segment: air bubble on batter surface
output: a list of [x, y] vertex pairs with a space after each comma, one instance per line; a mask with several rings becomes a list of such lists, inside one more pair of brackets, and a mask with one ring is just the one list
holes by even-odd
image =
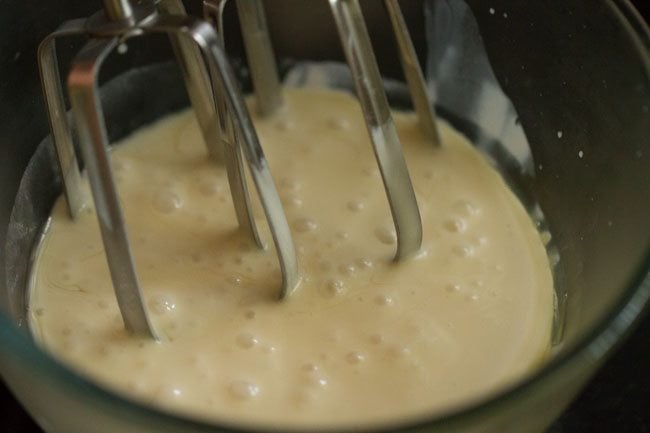
[[282, 201], [284, 205], [290, 207], [299, 208], [303, 206], [303, 199], [298, 196], [294, 195], [290, 195], [286, 197], [282, 199]]
[[162, 213], [167, 214], [171, 213], [179, 209], [183, 206], [183, 200], [178, 194], [171, 190], [163, 189], [154, 194], [153, 201], [153, 206], [155, 210]]
[[341, 130], [339, 131], [349, 130], [351, 127], [351, 123], [347, 118], [343, 117], [337, 117], [329, 119], [328, 124], [329, 127], [334, 130]]
[[389, 245], [395, 244], [397, 241], [397, 236], [394, 228], [390, 227], [384, 227], [380, 227], [376, 229], [374, 233], [376, 237], [381, 243]]
[[355, 260], [355, 263], [359, 269], [369, 269], [373, 267], [374, 265], [373, 261], [369, 258], [362, 257], [364, 258], [359, 258]]
[[452, 209], [460, 215], [468, 217], [478, 215], [480, 212], [480, 208], [478, 207], [472, 202], [468, 200], [458, 200], [452, 205]]
[[166, 398], [170, 398], [174, 399], [182, 397], [184, 393], [182, 388], [175, 386], [171, 386], [163, 386], [158, 389], [157, 394], [161, 397]]
[[350, 276], [354, 276], [357, 270], [356, 266], [355, 265], [351, 263], [346, 263], [348, 264], [341, 264], [339, 267], [339, 271], [342, 275], [350, 277]]
[[357, 364], [363, 363], [366, 359], [366, 358], [365, 354], [359, 351], [350, 351], [346, 356], [346, 361], [350, 364], [356, 365]]
[[323, 388], [327, 386], [329, 382], [328, 378], [320, 371], [316, 371], [305, 373], [303, 381], [309, 385], [319, 388]]
[[343, 241], [347, 240], [350, 238], [350, 234], [346, 231], [337, 231], [335, 234], [336, 238]]
[[358, 212], [362, 211], [365, 207], [365, 203], [363, 201], [359, 200], [352, 200], [347, 203], [346, 206], [350, 211], [354, 212]]
[[293, 226], [296, 231], [301, 232], [308, 232], [316, 230], [318, 227], [318, 223], [310, 218], [300, 218], [294, 222]]
[[412, 352], [408, 347], [403, 345], [397, 344], [391, 344], [387, 350], [387, 355], [391, 358], [397, 359], [406, 358], [410, 356]]
[[320, 367], [316, 364], [312, 362], [309, 362], [304, 364], [299, 368], [304, 372], [309, 373], [312, 373], [320, 370]]
[[463, 258], [469, 258], [474, 256], [475, 254], [475, 248], [471, 245], [463, 244], [465, 245], [458, 245], [453, 248], [453, 251], [456, 256]]
[[473, 244], [479, 247], [482, 247], [488, 245], [489, 241], [487, 237], [485, 236], [479, 236], [475, 238], [474, 237]]
[[484, 288], [485, 286], [485, 282], [481, 279], [475, 279], [471, 281], [472, 286], [479, 288]]
[[241, 286], [242, 282], [242, 280], [241, 276], [236, 275], [232, 275], [227, 278], [227, 282], [231, 285], [234, 286]]
[[228, 388], [229, 395], [234, 398], [238, 400], [248, 400], [256, 397], [260, 394], [260, 390], [259, 386], [251, 382], [243, 380], [234, 380], [229, 383]]
[[222, 192], [223, 186], [219, 179], [212, 177], [202, 180], [198, 185], [199, 191], [202, 195], [206, 197], [210, 197], [218, 194]]
[[467, 229], [467, 224], [465, 220], [461, 218], [454, 218], [446, 220], [443, 224], [445, 229], [450, 232], [455, 233], [464, 233]]
[[263, 352], [268, 355], [272, 355], [278, 352], [278, 348], [276, 346], [272, 345], [266, 345], [268, 346], [264, 346], [262, 349]]
[[338, 279], [332, 279], [327, 281], [325, 285], [324, 292], [327, 297], [335, 297], [343, 295], [345, 293], [346, 289], [345, 285], [343, 281]]
[[176, 309], [176, 305], [172, 298], [166, 295], [155, 295], [150, 298], [149, 305], [152, 312], [158, 315], [166, 314], [172, 312]]
[[387, 295], [379, 294], [381, 295], [377, 295], [374, 299], [374, 303], [377, 305], [386, 307], [387, 306], [391, 306], [395, 304], [394, 298], [388, 295]]
[[237, 336], [236, 341], [238, 346], [244, 349], [249, 349], [255, 347], [259, 343], [259, 339], [254, 335], [250, 333], [242, 333]]

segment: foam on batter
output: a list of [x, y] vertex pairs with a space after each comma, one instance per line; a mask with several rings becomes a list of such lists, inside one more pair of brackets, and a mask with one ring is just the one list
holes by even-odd
[[[113, 293], [95, 214], [90, 208], [74, 223], [68, 218], [63, 198], [53, 208], [51, 226], [38, 254], [31, 297], [31, 327], [38, 341], [58, 358], [102, 384], [146, 402], [195, 417], [241, 423], [305, 427], [384, 423], [442, 411], [483, 397], [537, 367], [549, 349], [553, 303], [552, 277], [543, 244], [528, 215], [499, 175], [461, 135], [441, 123], [442, 148], [436, 149], [420, 134], [414, 114], [394, 114], [422, 214], [424, 238], [420, 257], [398, 264], [391, 262], [397, 242], [388, 206], [358, 102], [348, 94], [322, 90], [286, 90], [286, 111], [271, 119], [254, 119], [292, 228], [304, 281], [287, 302], [275, 301], [281, 278], [274, 250], [258, 251], [238, 229], [224, 169], [209, 160], [193, 115], [186, 110], [132, 134], [111, 154], [139, 275], [152, 321], [165, 339], [161, 344], [132, 337], [125, 332]], [[263, 214], [258, 206], [255, 214], [263, 227]]]

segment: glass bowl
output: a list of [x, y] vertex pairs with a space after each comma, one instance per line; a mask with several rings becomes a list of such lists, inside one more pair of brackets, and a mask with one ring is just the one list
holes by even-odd
[[[478, 432], [541, 432], [552, 423], [638, 320], [650, 299], [650, 86], [649, 30], [626, 0], [530, 2], [441, 0], [422, 3], [413, 1], [403, 5], [417, 46], [427, 65], [427, 78], [435, 92], [438, 111], [495, 160], [536, 221], [553, 236], [548, 250], [554, 266], [558, 304], [552, 358], [535, 373], [483, 400], [451, 412], [384, 426], [387, 431]], [[11, 46], [2, 48], [0, 99], [0, 228], [0, 374], [39, 425], [48, 433], [153, 432], [210, 432], [251, 430], [246, 425], [208, 424], [167, 413], [125, 399], [81, 378], [34, 345], [26, 326], [26, 282], [31, 253], [53, 200], [59, 191], [49, 141], [38, 144], [48, 134], [35, 63], [35, 49], [39, 41], [65, 19], [91, 14], [94, 5], [70, 1], [63, 7], [51, 4], [27, 5], [16, 1], [15, 17], [0, 31]], [[154, 39], [132, 46], [128, 55], [115, 59], [106, 73], [103, 98], [112, 141], [187, 103], [175, 68], [167, 64], [144, 65], [170, 56], [162, 41]], [[276, 50], [281, 59], [339, 60], [342, 54], [325, 2], [284, 1], [266, 5]], [[399, 66], [380, 4], [376, 1], [363, 4], [382, 70], [389, 77], [399, 78]], [[241, 44], [235, 29], [227, 29], [233, 57], [241, 57]], [[76, 45], [62, 47], [64, 64]], [[296, 62], [286, 61], [282, 69], [296, 68]], [[427, 47], [426, 38], [437, 42]], [[399, 103], [399, 91], [392, 98]]]

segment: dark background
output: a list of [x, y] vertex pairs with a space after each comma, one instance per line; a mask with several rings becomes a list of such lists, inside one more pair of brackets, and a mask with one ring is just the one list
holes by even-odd
[[[548, 433], [650, 433], [650, 317], [646, 316], [622, 347], [604, 366], [565, 413], [550, 429]], [[43, 433], [13, 398], [0, 380], [0, 433]], [[647, 21], [650, 16], [650, 7], [645, 0], [633, 0]]]

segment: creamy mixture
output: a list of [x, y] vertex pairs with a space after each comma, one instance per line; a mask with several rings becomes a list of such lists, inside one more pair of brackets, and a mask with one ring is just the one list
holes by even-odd
[[[358, 103], [348, 94], [322, 90], [287, 90], [286, 111], [272, 119], [254, 119], [293, 230], [303, 282], [287, 302], [275, 301], [281, 279], [274, 249], [259, 251], [238, 230], [224, 169], [209, 160], [193, 115], [182, 111], [136, 133], [111, 154], [139, 273], [152, 321], [165, 340], [159, 343], [133, 338], [125, 332], [113, 293], [96, 219], [91, 208], [75, 223], [68, 218], [63, 199], [58, 200], [35, 267], [31, 297], [32, 329], [38, 340], [52, 353], [84, 374], [131, 397], [195, 417], [242, 423], [306, 427], [372, 424], [426, 415], [479, 399], [530, 371], [542, 361], [549, 348], [553, 301], [552, 279], [544, 247], [529, 217], [500, 177], [460, 134], [442, 124], [443, 147], [437, 150], [420, 135], [414, 114], [394, 114], [422, 214], [424, 233], [422, 254], [399, 265], [391, 262], [397, 242], [386, 198]], [[258, 221], [263, 225], [263, 213], [257, 208]]]

